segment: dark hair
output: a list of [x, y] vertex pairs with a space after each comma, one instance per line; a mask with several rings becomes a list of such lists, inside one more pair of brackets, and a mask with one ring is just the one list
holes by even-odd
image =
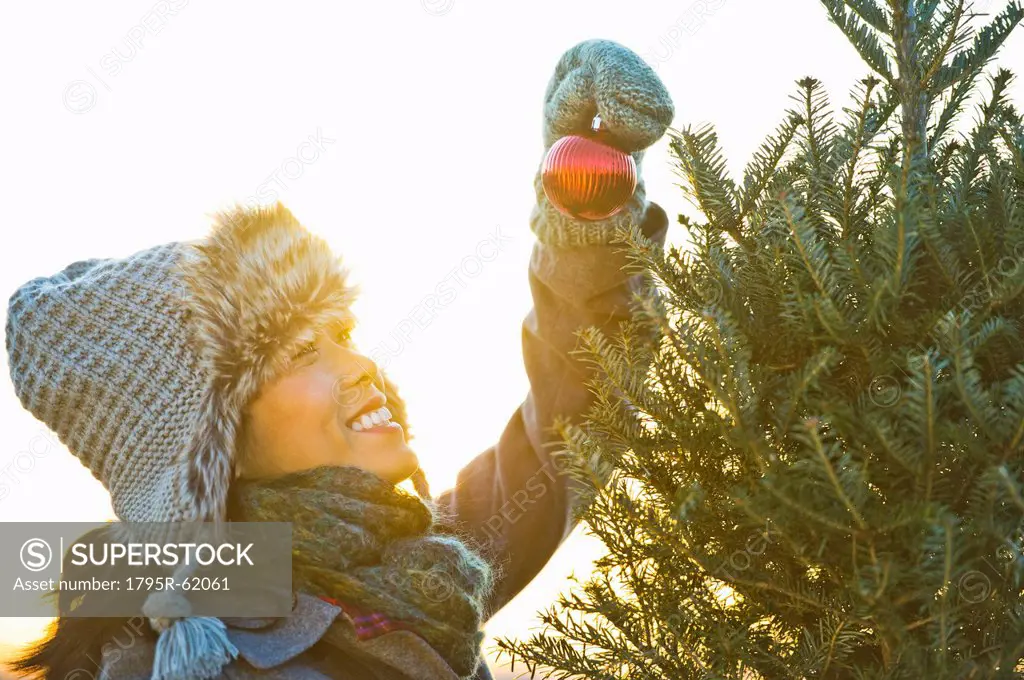
[[[21, 678], [25, 674], [44, 680], [75, 680], [88, 677], [98, 677], [104, 648], [112, 644], [124, 649], [134, 644], [138, 635], [154, 641], [157, 635], [150, 627], [144, 616], [134, 617], [75, 617], [61, 616], [51, 623], [44, 638], [31, 646], [9, 665]], [[121, 637], [127, 637], [128, 642], [122, 644]]]
[[[102, 597], [108, 606], [110, 597], [116, 597], [121, 611], [140, 611], [144, 597], [143, 592], [97, 593], [63, 587], [44, 596], [56, 600], [58, 616], [48, 629], [46, 637], [31, 646], [10, 665], [13, 670], [56, 680], [95, 677], [99, 675], [104, 647], [112, 647], [113, 652], [133, 646], [140, 637], [154, 639], [158, 635], [149, 626], [146, 617], [140, 614], [132, 617], [105, 617], [87, 616], [98, 603], [97, 597]], [[124, 541], [117, 534], [117, 523], [107, 523], [78, 538], [78, 542], [93, 545]], [[71, 560], [66, 560], [61, 580], [68, 583], [73, 583], [90, 575], [97, 576], [94, 568], [76, 567]], [[113, 567], [107, 567], [108, 573], [98, 574], [102, 578], [113, 577]], [[72, 610], [79, 612], [76, 616], [65, 615]]]

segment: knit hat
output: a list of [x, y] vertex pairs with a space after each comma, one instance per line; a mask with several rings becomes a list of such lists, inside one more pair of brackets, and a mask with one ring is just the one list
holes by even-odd
[[[356, 324], [351, 309], [359, 289], [347, 284], [348, 272], [323, 239], [308, 232], [280, 202], [274, 206], [234, 209], [217, 214], [211, 234], [203, 240], [162, 244], [119, 259], [95, 258], [76, 261], [53, 275], [34, 278], [18, 288], [9, 299], [5, 345], [14, 388], [23, 406], [47, 425], [109, 491], [116, 516], [125, 522], [224, 521], [243, 412], [260, 387], [278, 375], [292, 356], [328, 323]], [[190, 617], [169, 625], [178, 612], [155, 617], [150, 597], [144, 610], [165, 643], [165, 659], [174, 660], [152, 677], [214, 677], [218, 664], [182, 666], [193, 661], [173, 645], [194, 645], [197, 635], [210, 637], [210, 657], [233, 653], [215, 617]], [[405, 407], [393, 383], [382, 375], [393, 418], [406, 428]]]

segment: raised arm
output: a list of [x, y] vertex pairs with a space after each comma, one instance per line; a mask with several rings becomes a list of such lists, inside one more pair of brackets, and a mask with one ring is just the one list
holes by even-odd
[[542, 188], [540, 166], [535, 176], [536, 203], [530, 216], [530, 226], [537, 238], [529, 264], [529, 281], [534, 305], [522, 324], [523, 358], [530, 386], [529, 394], [508, 422], [497, 443], [471, 461], [459, 474], [454, 488], [441, 494], [439, 501], [500, 566], [501, 571], [486, 615], [491, 616], [533, 579], [573, 527], [568, 476], [561, 474], [550, 453], [560, 444], [551, 427], [557, 416], [578, 423], [594, 399], [586, 385], [591, 369], [571, 353], [577, 346], [577, 330], [594, 325], [611, 336], [630, 315], [631, 290], [640, 283], [640, 275], [629, 277], [623, 269], [626, 262], [621, 243], [612, 243], [630, 225], [639, 225], [646, 236], [662, 246], [668, 225], [664, 209], [646, 199], [646, 188], [640, 168], [643, 151], [663, 135], [674, 113], [671, 99], [655, 73], [637, 54], [612, 41], [591, 39], [575, 46], [562, 55], [545, 92], [543, 137], [545, 151], [560, 137], [588, 130], [595, 113], [601, 116], [616, 144], [633, 155], [638, 167], [638, 187], [624, 210], [604, 220], [580, 221], [561, 214], [549, 203]]

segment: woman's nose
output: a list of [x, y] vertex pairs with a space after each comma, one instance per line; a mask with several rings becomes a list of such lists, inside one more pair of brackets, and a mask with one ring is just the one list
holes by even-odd
[[337, 350], [339, 357], [339, 369], [354, 381], [369, 379], [375, 381], [378, 379], [381, 373], [377, 364], [370, 358], [348, 347], [338, 346]]
[[363, 404], [378, 392], [386, 397], [382, 375], [376, 363], [368, 357], [348, 348], [337, 348], [336, 356], [337, 376], [334, 385], [335, 400], [341, 405], [347, 407], [355, 407]]

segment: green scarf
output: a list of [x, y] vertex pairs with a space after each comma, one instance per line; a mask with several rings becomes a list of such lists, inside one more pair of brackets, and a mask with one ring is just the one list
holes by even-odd
[[328, 596], [401, 622], [425, 639], [448, 663], [459, 676], [469, 677], [477, 670], [483, 634], [480, 630], [484, 601], [493, 586], [490, 566], [455, 535], [442, 533], [437, 509], [417, 496], [408, 493], [372, 473], [356, 467], [321, 466], [268, 480], [236, 480], [232, 487], [231, 514], [234, 521], [292, 522], [293, 550], [292, 564], [293, 588], [318, 596]]

